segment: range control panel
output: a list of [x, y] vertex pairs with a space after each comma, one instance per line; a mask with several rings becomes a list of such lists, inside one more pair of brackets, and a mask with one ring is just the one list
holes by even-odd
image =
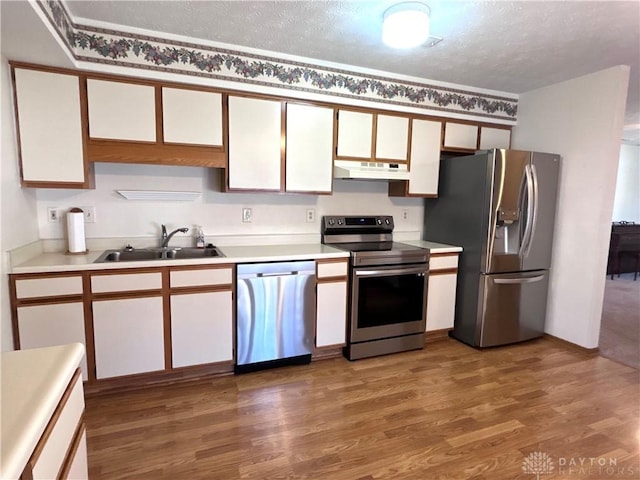
[[345, 233], [348, 231], [366, 233], [374, 233], [391, 232], [394, 227], [393, 216], [323, 216], [322, 221], [322, 232], [325, 233], [329, 232], [334, 233], [340, 232]]

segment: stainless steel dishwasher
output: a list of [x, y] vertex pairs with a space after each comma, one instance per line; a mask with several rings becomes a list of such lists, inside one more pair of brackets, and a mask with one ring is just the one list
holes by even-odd
[[296, 261], [267, 263], [241, 264], [237, 265], [237, 311], [236, 360], [235, 373], [241, 373], [288, 364], [310, 363], [314, 342], [314, 323], [316, 306], [315, 275], [315, 261]]

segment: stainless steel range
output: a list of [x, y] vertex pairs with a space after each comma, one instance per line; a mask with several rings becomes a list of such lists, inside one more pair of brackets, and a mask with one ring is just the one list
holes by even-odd
[[394, 225], [392, 216], [324, 216], [322, 220], [322, 243], [350, 252], [349, 293], [349, 323], [345, 356], [351, 360], [403, 351], [423, 348], [426, 319], [426, 301], [429, 252], [424, 249], [393, 241], [392, 234]]

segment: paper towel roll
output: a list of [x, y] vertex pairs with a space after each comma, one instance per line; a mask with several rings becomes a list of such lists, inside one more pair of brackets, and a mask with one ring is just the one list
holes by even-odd
[[86, 251], [85, 231], [84, 224], [84, 214], [82, 210], [78, 208], [72, 208], [67, 214], [68, 249], [69, 253], [85, 253]]

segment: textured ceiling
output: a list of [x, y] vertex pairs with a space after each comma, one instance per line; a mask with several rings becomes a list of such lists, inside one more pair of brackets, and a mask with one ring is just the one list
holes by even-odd
[[408, 51], [393, 50], [381, 44], [381, 20], [384, 10], [396, 1], [118, 1], [67, 1], [67, 7], [76, 19], [83, 18], [232, 44], [442, 81], [515, 93], [520, 93], [621, 64], [632, 66], [625, 125], [636, 125], [635, 131], [625, 130], [625, 137], [637, 143], [640, 139], [640, 7], [639, 1], [464, 1], [424, 0], [431, 8], [431, 33], [445, 39], [433, 48], [422, 47]]

